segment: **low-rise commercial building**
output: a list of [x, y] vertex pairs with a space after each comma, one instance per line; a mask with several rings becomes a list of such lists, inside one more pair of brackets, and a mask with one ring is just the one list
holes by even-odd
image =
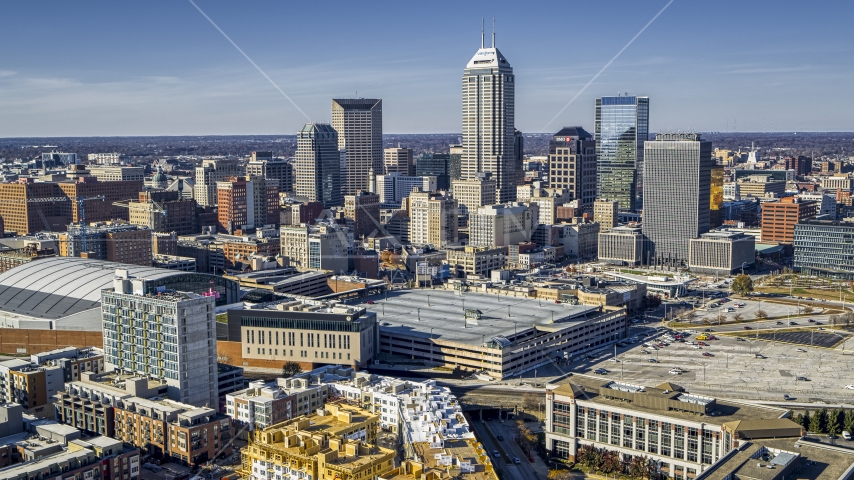
[[842, 221], [820, 220], [810, 220], [799, 223], [794, 226], [794, 267], [803, 273], [847, 280], [854, 279], [854, 219], [848, 218]]
[[636, 266], [640, 265], [644, 262], [645, 246], [645, 239], [640, 226], [623, 226], [621, 227], [614, 227], [603, 233], [599, 233], [598, 238], [598, 256], [600, 261], [610, 264], [629, 266]]
[[475, 275], [488, 276], [491, 271], [503, 268], [506, 264], [507, 259], [506, 254], [506, 249], [502, 247], [495, 248], [467, 246], [460, 248], [446, 248], [446, 262], [449, 266], [451, 275], [457, 278], [465, 278], [470, 275]]
[[546, 385], [546, 450], [553, 456], [575, 462], [594, 446], [619, 453], [624, 458], [640, 457], [654, 461], [662, 474], [673, 479], [685, 480], [695, 478], [738, 446], [747, 430], [751, 438], [767, 438], [801, 436], [802, 427], [786, 417], [786, 410], [718, 399], [689, 393], [679, 386], [671, 383], [664, 383], [653, 388], [575, 374], [563, 385]]
[[376, 314], [361, 307], [355, 307], [337, 303], [306, 299], [287, 301], [264, 308], [228, 311], [228, 341], [240, 346], [235, 356], [246, 361], [270, 361], [272, 365], [280, 365], [288, 360], [298, 362], [312, 369], [315, 365], [330, 364], [345, 364], [353, 366], [365, 366], [376, 353], [378, 336]]
[[700, 238], [689, 240], [689, 256], [688, 263], [689, 269], [693, 272], [720, 275], [728, 275], [737, 270], [752, 266], [755, 262], [755, 237], [743, 233], [725, 230], [704, 233]]

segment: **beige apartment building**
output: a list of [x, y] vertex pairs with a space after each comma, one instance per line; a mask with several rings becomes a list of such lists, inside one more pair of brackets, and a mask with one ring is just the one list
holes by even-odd
[[457, 201], [444, 192], [435, 193], [423, 192], [417, 187], [409, 196], [410, 208], [409, 241], [415, 245], [425, 245], [430, 244], [437, 248], [458, 243]]
[[380, 172], [374, 172], [376, 176], [390, 174], [394, 172], [398, 172], [404, 176], [413, 176], [415, 172], [413, 160], [413, 150], [409, 148], [392, 147], [394, 148], [386, 148], [383, 152], [383, 157], [384, 171]]
[[612, 228], [616, 227], [618, 224], [618, 201], [600, 200], [596, 200], [593, 207], [594, 221], [600, 225], [600, 233], [607, 233]]
[[452, 181], [451, 185], [454, 197], [458, 203], [460, 214], [473, 214], [479, 207], [496, 204], [497, 200], [496, 192], [497, 184], [495, 180], [491, 179], [489, 174], [478, 174], [478, 178], [467, 180], [458, 180]]

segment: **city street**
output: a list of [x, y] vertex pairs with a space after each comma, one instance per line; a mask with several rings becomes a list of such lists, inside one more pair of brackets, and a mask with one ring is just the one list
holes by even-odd
[[[513, 440], [515, 433], [515, 423], [511, 420], [505, 420], [503, 424], [498, 419], [488, 420], [482, 423], [478, 418], [472, 418], [472, 425], [478, 439], [483, 445], [497, 469], [503, 472], [502, 478], [509, 479], [537, 480], [547, 477], [548, 469], [536, 455], [534, 463], [530, 463], [523, 454], [521, 449]], [[493, 453], [496, 449], [500, 452], [500, 459], [496, 459]], [[520, 458], [520, 465], [513, 464], [513, 457]], [[505, 440], [501, 441], [496, 440], [498, 435], [502, 435]]]

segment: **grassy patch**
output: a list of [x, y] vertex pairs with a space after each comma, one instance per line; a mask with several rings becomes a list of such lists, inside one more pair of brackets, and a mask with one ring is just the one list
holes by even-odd
[[641, 271], [626, 269], [621, 269], [620, 272], [626, 274], [645, 276], [650, 275], [646, 272]]

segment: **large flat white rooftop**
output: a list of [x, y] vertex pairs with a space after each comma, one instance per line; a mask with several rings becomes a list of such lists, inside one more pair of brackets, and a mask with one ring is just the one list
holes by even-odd
[[[440, 340], [472, 344], [480, 344], [496, 336], [512, 337], [516, 332], [522, 332], [534, 326], [555, 326], [561, 324], [581, 323], [598, 314], [598, 308], [593, 306], [573, 305], [551, 301], [501, 295], [500, 302], [497, 295], [473, 292], [460, 293], [451, 290], [427, 289], [389, 291], [387, 299], [372, 297], [373, 305], [362, 302], [359, 306], [376, 313], [381, 331], [410, 336], [418, 336]], [[464, 310], [479, 310], [482, 315], [478, 321], [464, 319]]]

